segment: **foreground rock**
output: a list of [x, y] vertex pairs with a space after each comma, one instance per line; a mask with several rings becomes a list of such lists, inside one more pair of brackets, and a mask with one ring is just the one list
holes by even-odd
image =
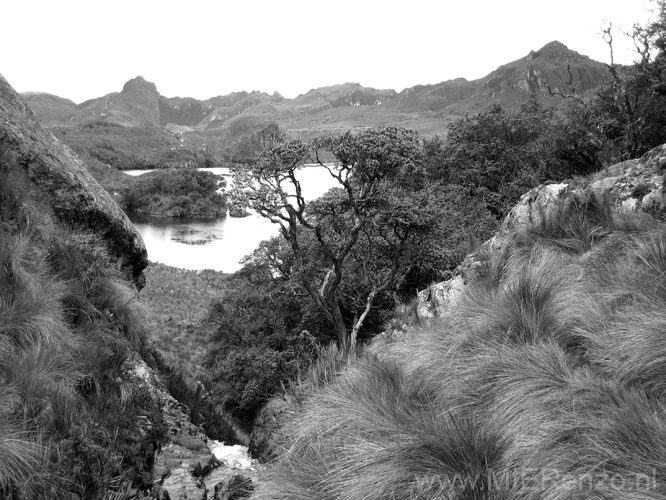
[[210, 448], [221, 449], [220, 443], [210, 441], [201, 428], [191, 423], [187, 413], [187, 408], [172, 397], [154, 373], [136, 353], [126, 361], [123, 372], [123, 378], [133, 386], [144, 388], [161, 407], [168, 430], [168, 441], [156, 455], [152, 473], [153, 497], [172, 500], [208, 500], [216, 498], [229, 500], [249, 496], [256, 478], [256, 462], [238, 458], [235, 448], [221, 455], [222, 459], [218, 459]]
[[143, 240], [127, 217], [107, 192], [99, 185], [85, 168], [80, 159], [43, 127], [37, 117], [4, 78], [0, 74], [0, 143], [15, 151], [19, 165], [24, 169], [29, 178], [40, 191], [55, 216], [65, 223], [81, 225], [105, 239], [111, 252], [120, 260], [121, 266], [129, 271], [137, 286], [142, 287], [144, 280], [142, 272], [147, 265], [147, 253]]

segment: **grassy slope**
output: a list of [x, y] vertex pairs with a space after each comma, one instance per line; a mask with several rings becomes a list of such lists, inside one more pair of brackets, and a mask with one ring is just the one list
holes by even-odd
[[599, 200], [587, 199], [555, 212], [546, 222], [515, 234], [500, 252], [478, 257], [479, 264], [469, 276], [465, 295], [447, 315], [389, 346], [379, 358], [369, 356], [352, 365], [336, 382], [312, 395], [299, 415], [283, 430], [282, 441], [289, 444], [256, 497], [262, 499], [321, 499], [548, 498], [663, 498], [666, 494], [666, 343], [662, 337], [666, 323], [666, 226], [645, 215], [611, 213]]
[[[79, 228], [65, 226], [52, 216], [11, 152], [0, 145], [0, 498], [99, 498], [106, 493], [114, 495], [127, 486], [146, 484], [155, 449], [164, 436], [165, 427], [157, 406], [140, 387], [128, 387], [122, 378], [124, 362], [136, 352], [147, 354], [145, 324], [134, 288], [122, 274], [100, 238]], [[152, 421], [150, 433], [142, 429], [139, 414]]]
[[205, 353], [209, 332], [208, 327], [201, 322], [206, 318], [210, 302], [221, 295], [227, 288], [226, 274], [210, 270], [198, 271], [184, 270], [152, 262], [144, 272], [146, 276], [146, 285], [140, 294], [140, 300], [147, 308], [148, 327], [156, 347], [172, 365], [182, 367], [184, 373], [196, 380], [202, 373], [201, 366]]

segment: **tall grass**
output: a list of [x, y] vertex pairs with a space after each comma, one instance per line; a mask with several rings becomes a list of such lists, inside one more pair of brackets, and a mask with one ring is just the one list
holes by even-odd
[[5, 419], [0, 421], [0, 497], [9, 499], [12, 488], [27, 482], [42, 468], [48, 451], [41, 443], [37, 435], [33, 432], [27, 432], [18, 425], [13, 425]]
[[7, 386], [14, 388], [20, 401], [22, 420], [26, 426], [35, 426], [45, 429], [51, 428], [65, 430], [76, 419], [81, 399], [77, 391], [78, 384], [85, 376], [72, 353], [41, 344], [36, 344], [28, 349], [17, 352], [8, 351], [0, 357], [0, 372]]
[[284, 392], [296, 398], [297, 401], [301, 402], [309, 395], [316, 390], [324, 388], [327, 385], [334, 382], [338, 377], [356, 358], [357, 353], [356, 347], [347, 342], [340, 345], [334, 342], [326, 346], [317, 348], [316, 359], [310, 363], [306, 370], [299, 370], [296, 380], [290, 382], [287, 386], [283, 386]]
[[663, 498], [666, 494], [666, 328], [666, 243], [664, 226], [645, 216], [612, 211], [608, 202], [587, 195], [544, 215], [539, 223], [512, 236], [500, 252], [486, 256], [483, 267], [470, 279], [464, 296], [446, 315], [385, 346], [380, 358], [366, 356], [353, 363], [335, 379], [311, 392], [302, 412], [281, 430], [283, 449], [257, 494], [258, 499], [416, 499], [509, 498], [532, 499], [599, 498]]
[[61, 282], [52, 279], [49, 270], [44, 252], [40, 250], [33, 235], [22, 233], [18, 234], [5, 230], [0, 226], [0, 281], [4, 286], [0, 287], [0, 337], [15, 345], [26, 346], [36, 342], [55, 343], [61, 342], [67, 335], [67, 328], [63, 317], [61, 300], [64, 288]]
[[17, 413], [21, 414], [21, 397], [16, 385], [3, 383], [0, 387], [0, 497], [8, 497], [11, 490], [15, 485], [26, 481], [34, 474], [41, 469], [45, 459], [47, 450], [40, 442], [40, 436], [35, 432], [26, 430], [20, 418], [16, 418]]
[[646, 223], [650, 219], [639, 214], [625, 213], [618, 213], [613, 210], [609, 194], [599, 196], [590, 191], [578, 193], [547, 209], [542, 206], [537, 222], [517, 234], [515, 240], [517, 244], [528, 245], [535, 239], [542, 239], [566, 252], [581, 254], [591, 250], [594, 246], [610, 235], [616, 233], [630, 234], [643, 231]]
[[[114, 489], [114, 477], [124, 475], [138, 488], [147, 477], [145, 469], [165, 431], [154, 403], [148, 395], [123, 391], [122, 365], [133, 349], [145, 351], [147, 335], [143, 310], [117, 259], [111, 256], [102, 240], [85, 229], [65, 226], [56, 221], [35, 191], [23, 168], [0, 140], [0, 497], [14, 500], [52, 498], [102, 498], [105, 490]], [[138, 415], [152, 420], [150, 429], [139, 428]]]

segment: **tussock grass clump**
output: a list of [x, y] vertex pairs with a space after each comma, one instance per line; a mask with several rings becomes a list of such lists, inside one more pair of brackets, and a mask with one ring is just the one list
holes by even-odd
[[417, 326], [409, 335], [386, 345], [379, 358], [363, 356], [332, 382], [315, 391], [306, 402], [304, 411], [283, 428], [283, 443], [288, 443], [258, 491], [258, 499], [425, 499], [502, 498], [539, 499], [601, 498], [663, 498], [666, 494], [666, 312], [664, 285], [666, 266], [666, 230], [651, 217], [615, 212], [606, 200], [591, 196], [579, 197], [548, 214], [534, 227], [523, 229], [505, 244], [503, 251], [488, 256], [453, 309], [429, 326]]
[[484, 338], [495, 336], [512, 339], [518, 342], [533, 343], [546, 338], [559, 338], [566, 344], [572, 328], [581, 317], [583, 311], [578, 311], [578, 304], [585, 300], [584, 291], [574, 284], [579, 272], [576, 264], [558, 251], [537, 245], [530, 253], [521, 248], [508, 259], [504, 265], [511, 271], [504, 279], [497, 281], [495, 286], [472, 286], [455, 312], [455, 320], [462, 325], [466, 325], [471, 335], [478, 335]]
[[283, 392], [296, 398], [297, 401], [302, 401], [308, 396], [318, 389], [322, 389], [327, 385], [334, 382], [337, 378], [356, 358], [357, 353], [355, 348], [351, 347], [350, 344], [344, 344], [340, 346], [336, 343], [332, 343], [324, 347], [318, 347], [315, 354], [316, 359], [310, 363], [306, 371], [299, 371], [296, 380], [290, 382], [287, 386], [283, 386]]
[[27, 432], [17, 425], [13, 425], [5, 419], [0, 421], [0, 498], [10, 498], [10, 493], [14, 485], [29, 482], [37, 472], [41, 470], [47, 455], [47, 450], [39, 441], [39, 437], [33, 432]]
[[85, 376], [72, 353], [43, 344], [35, 344], [28, 349], [22, 350], [9, 350], [0, 355], [0, 373], [6, 386], [13, 389], [17, 397], [17, 402], [24, 422], [43, 428], [58, 427], [65, 428], [76, 419], [81, 399], [77, 391], [77, 385]]
[[61, 301], [64, 290], [63, 284], [51, 276], [45, 253], [38, 247], [35, 235], [28, 232], [16, 232], [0, 223], [0, 283], [4, 284], [0, 289], [0, 337], [13, 345], [26, 346], [38, 342], [57, 343], [67, 336], [67, 329], [64, 319]]
[[285, 430], [296, 436], [284, 460], [278, 463], [272, 473], [281, 481], [289, 476], [289, 485], [276, 496], [273, 490], [258, 498], [340, 498], [344, 491], [347, 498], [405, 498], [426, 492], [446, 498], [454, 494], [473, 495], [484, 490], [487, 469], [495, 464], [502, 453], [502, 442], [493, 431], [477, 424], [473, 416], [451, 412], [439, 413], [439, 409], [423, 391], [418, 380], [406, 378], [403, 370], [395, 361], [370, 358], [361, 366], [350, 368], [334, 385], [314, 396], [297, 427]]

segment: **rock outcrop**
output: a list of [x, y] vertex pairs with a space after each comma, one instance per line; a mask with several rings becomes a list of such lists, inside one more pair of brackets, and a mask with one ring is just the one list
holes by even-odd
[[456, 270], [452, 279], [435, 284], [419, 293], [416, 306], [419, 318], [429, 318], [442, 314], [454, 306], [457, 299], [464, 291], [466, 279], [478, 264], [478, 256], [483, 253], [499, 250], [510, 236], [517, 230], [530, 224], [538, 224], [542, 218], [562, 204], [573, 199], [578, 195], [593, 195], [600, 199], [607, 199], [616, 208], [626, 211], [643, 211], [661, 220], [666, 220], [666, 196], [664, 183], [666, 179], [666, 144], [652, 149], [640, 159], [624, 161], [595, 174], [586, 180], [571, 180], [556, 184], [541, 185], [524, 194], [505, 218], [499, 231], [494, 237], [483, 244], [480, 251], [470, 254]]
[[63, 222], [85, 227], [105, 239], [112, 254], [120, 260], [121, 266], [127, 270], [138, 287], [142, 287], [144, 282], [142, 271], [147, 265], [147, 252], [142, 238], [127, 217], [108, 193], [99, 185], [72, 151], [57, 140], [50, 131], [46, 130], [18, 93], [0, 75], [0, 142], [12, 150], [16, 155], [18, 163], [25, 171], [32, 182], [39, 190], [55, 216]]

